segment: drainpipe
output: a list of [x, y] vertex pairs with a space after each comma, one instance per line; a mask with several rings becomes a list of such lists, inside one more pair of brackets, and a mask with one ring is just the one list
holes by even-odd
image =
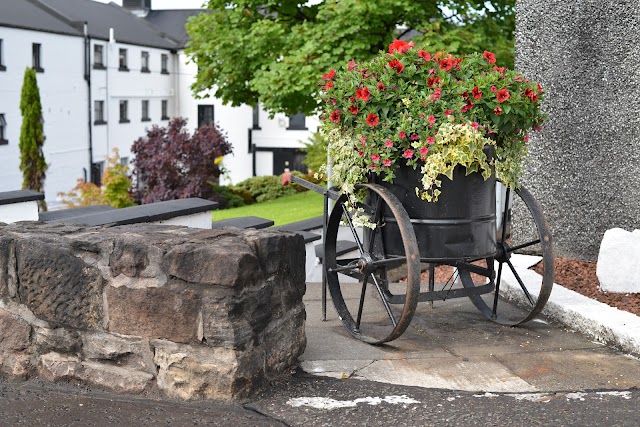
[[[91, 46], [90, 42], [91, 40], [88, 34], [88, 25], [86, 21], [84, 24], [84, 49], [85, 47], [84, 56], [84, 78], [87, 83], [88, 93], [88, 103], [87, 107], [88, 113], [88, 146], [89, 168], [89, 178], [92, 183], [94, 179], [93, 166], [93, 152], [92, 129], [92, 87], [91, 82], [90, 59], [90, 50]], [[87, 178], [85, 172], [85, 182]]]

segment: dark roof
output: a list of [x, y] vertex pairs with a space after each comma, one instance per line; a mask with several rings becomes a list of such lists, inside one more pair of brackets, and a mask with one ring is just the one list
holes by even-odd
[[0, 26], [20, 28], [48, 32], [78, 36], [82, 36], [82, 32], [78, 28], [74, 28], [70, 22], [55, 15], [48, 11], [35, 1], [25, 0], [16, 0], [6, 1], [2, 0], [0, 3]]
[[175, 40], [179, 42], [180, 47], [184, 47], [189, 39], [188, 35], [185, 28], [185, 25], [189, 17], [198, 15], [207, 9], [182, 9], [180, 10], [153, 10], [149, 11], [145, 18], [148, 22], [161, 31], [167, 34]]
[[88, 22], [88, 29], [90, 37], [108, 40], [110, 27], [114, 29], [115, 40], [119, 42], [145, 46], [169, 49], [177, 49], [180, 45], [175, 41], [167, 37], [147, 23], [144, 19], [140, 18], [114, 3], [105, 4], [89, 0], [37, 0], [73, 21]]

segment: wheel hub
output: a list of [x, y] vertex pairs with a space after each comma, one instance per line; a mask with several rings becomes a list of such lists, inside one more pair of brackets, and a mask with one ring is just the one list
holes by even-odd
[[511, 253], [509, 244], [503, 241], [499, 241], [498, 243], [497, 241], [497, 253], [495, 259], [497, 261], [501, 263], [508, 262], [506, 261], [510, 259]]
[[364, 274], [369, 273], [373, 269], [373, 265], [372, 264], [374, 260], [370, 254], [368, 253], [364, 253], [359, 260], [357, 265], [360, 272]]

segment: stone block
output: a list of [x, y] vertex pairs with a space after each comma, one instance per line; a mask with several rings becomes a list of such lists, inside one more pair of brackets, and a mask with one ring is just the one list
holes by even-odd
[[16, 378], [25, 379], [30, 375], [33, 369], [33, 357], [31, 354], [23, 352], [4, 352], [0, 351], [0, 373]]
[[103, 278], [96, 267], [89, 266], [58, 243], [53, 243], [31, 239], [24, 239], [16, 242], [16, 255], [18, 270], [18, 294], [20, 302], [25, 305], [38, 317], [53, 323], [78, 328], [89, 328], [96, 329], [101, 327]]
[[31, 337], [32, 327], [26, 321], [15, 315], [1, 308], [0, 309], [0, 351], [16, 351], [25, 350], [31, 343]]
[[0, 237], [0, 298], [8, 295], [9, 293], [8, 285], [9, 277], [9, 264], [11, 253], [12, 239], [5, 237]]
[[155, 374], [155, 366], [153, 362], [153, 353], [150, 347], [149, 340], [138, 338], [129, 338], [121, 337], [105, 333], [84, 333], [82, 336], [82, 354], [84, 360], [98, 361], [106, 364], [131, 368], [150, 373]]
[[174, 291], [164, 288], [131, 289], [124, 287], [114, 288], [109, 286], [106, 290], [107, 322], [107, 330], [114, 333], [157, 339], [164, 339], [180, 343], [187, 343], [196, 340], [199, 320], [200, 306], [200, 301], [193, 290]]
[[301, 305], [295, 309], [287, 312], [282, 318], [275, 321], [270, 324], [265, 332], [265, 338], [264, 342], [265, 350], [265, 369], [268, 376], [272, 377], [278, 374], [282, 374], [288, 369], [296, 364], [297, 360], [303, 353], [306, 347], [306, 337], [305, 330], [306, 312], [304, 306]]
[[73, 380], [107, 389], [114, 392], [121, 393], [138, 394], [152, 387], [153, 375], [132, 369], [91, 362], [82, 362], [76, 357], [66, 356], [51, 352], [40, 356], [38, 363], [38, 374], [50, 381], [66, 381]]
[[158, 387], [172, 397], [184, 399], [228, 399], [246, 396], [248, 392], [247, 387], [237, 387], [236, 382], [236, 372], [238, 368], [238, 356], [236, 350], [219, 347], [215, 348], [180, 345], [165, 341], [152, 341], [155, 348], [154, 362], [158, 367], [157, 381]]
[[200, 244], [188, 243], [179, 245], [170, 250], [164, 257], [163, 266], [165, 273], [190, 283], [195, 283], [231, 287], [242, 287], [252, 284], [257, 281], [261, 274], [260, 267], [256, 256], [248, 245], [237, 238], [221, 238], [210, 244]]
[[34, 334], [34, 342], [40, 353], [47, 353], [52, 351], [62, 353], [74, 354], [79, 353], [82, 347], [82, 342], [78, 332], [73, 330], [69, 330], [62, 328], [58, 328], [54, 329], [42, 327], [36, 327]]
[[614, 228], [606, 231], [602, 240], [597, 262], [596, 274], [600, 283], [601, 290], [605, 292], [630, 293], [640, 293], [640, 231], [629, 232], [619, 228]]

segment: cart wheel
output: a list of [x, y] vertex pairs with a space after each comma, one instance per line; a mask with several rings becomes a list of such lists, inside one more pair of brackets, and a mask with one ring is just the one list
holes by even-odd
[[[516, 196], [512, 197], [507, 188], [497, 232], [497, 257], [487, 259], [486, 263], [498, 262], [498, 267], [495, 282], [495, 291], [481, 296], [470, 296], [473, 303], [488, 319], [500, 324], [514, 326], [531, 320], [542, 311], [549, 298], [554, 280], [554, 253], [550, 231], [540, 207], [528, 190], [523, 187], [515, 191]], [[515, 254], [542, 256], [544, 270], [541, 278], [535, 279], [536, 275], [525, 272], [517, 273], [511, 258]], [[521, 310], [500, 302], [499, 295], [502, 290], [504, 294], [506, 289], [500, 287], [505, 270], [510, 271], [518, 286], [506, 294], [507, 298], [520, 302]], [[478, 284], [478, 280], [473, 280], [468, 270], [458, 269], [464, 287], [471, 287]]]
[[[375, 184], [363, 184], [355, 187], [369, 189], [368, 203], [361, 206], [365, 216], [377, 226], [373, 229], [356, 227], [353, 222], [353, 213], [347, 208], [345, 195], [337, 200], [329, 218], [325, 239], [325, 262], [326, 276], [332, 300], [339, 316], [347, 330], [358, 339], [371, 344], [381, 344], [398, 338], [406, 329], [410, 323], [416, 309], [420, 287], [420, 262], [417, 242], [409, 216], [396, 197], [383, 187]], [[405, 253], [392, 255], [385, 254], [380, 230], [390, 221], [398, 223]], [[341, 222], [347, 226], [358, 248], [356, 257], [341, 259], [337, 257], [336, 245]], [[405, 283], [390, 283], [386, 274], [393, 269], [400, 276], [407, 278]], [[400, 291], [401, 297], [391, 295], [390, 290]], [[361, 230], [364, 238], [358, 236]], [[357, 279], [356, 283], [348, 278]]]

